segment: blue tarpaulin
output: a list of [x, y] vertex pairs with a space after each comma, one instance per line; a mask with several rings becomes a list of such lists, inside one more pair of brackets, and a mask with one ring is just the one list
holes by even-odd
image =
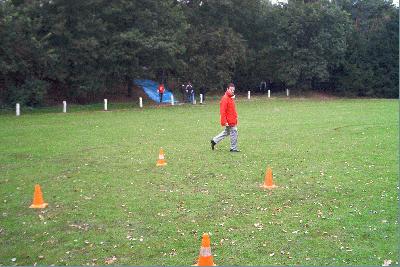
[[[159, 99], [158, 86], [159, 85], [157, 82], [150, 80], [146, 80], [136, 79], [135, 78], [134, 83], [140, 87], [143, 88], [144, 91], [149, 97], [151, 99], [154, 101], [159, 103], [160, 97]], [[165, 90], [163, 95], [163, 99], [162, 103], [171, 103], [171, 95], [173, 95], [171, 91], [167, 89], [169, 88], [164, 84]], [[175, 104], [178, 101], [174, 100]]]

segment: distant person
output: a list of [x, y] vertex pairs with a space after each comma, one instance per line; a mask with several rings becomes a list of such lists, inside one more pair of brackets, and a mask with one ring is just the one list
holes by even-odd
[[187, 85], [186, 86], [185, 91], [187, 95], [187, 102], [189, 103], [194, 101], [192, 99], [193, 95], [193, 87], [190, 81], [189, 81]]
[[203, 98], [203, 102], [205, 102], [205, 98], [207, 90], [206, 86], [204, 85], [203, 84], [200, 88], [200, 94], [202, 94]]
[[266, 90], [269, 91], [267, 90], [272, 90], [272, 82], [269, 78], [267, 81]]
[[194, 104], [195, 98], [195, 90], [193, 86], [192, 87], [190, 92], [191, 96], [191, 103]]
[[267, 84], [265, 80], [263, 80], [262, 82], [261, 80], [260, 87], [260, 91], [262, 94], [266, 94], [265, 93], [267, 89]]
[[158, 91], [160, 99], [160, 103], [162, 103], [163, 99], [163, 95], [165, 90], [164, 84], [162, 83], [160, 83], [158, 87]]
[[238, 133], [237, 129], [238, 117], [235, 105], [234, 98], [235, 87], [233, 83], [230, 83], [227, 88], [225, 93], [220, 102], [220, 120], [221, 126], [225, 127], [223, 131], [215, 137], [211, 139], [211, 147], [213, 151], [216, 144], [217, 144], [229, 135], [230, 137], [230, 152], [240, 152], [237, 147], [237, 143]]
[[185, 102], [187, 98], [186, 91], [186, 85], [184, 82], [181, 86], [181, 90], [182, 100], [183, 104]]

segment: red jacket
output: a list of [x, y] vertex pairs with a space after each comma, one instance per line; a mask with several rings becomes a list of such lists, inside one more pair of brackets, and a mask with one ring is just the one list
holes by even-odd
[[220, 121], [222, 126], [226, 126], [226, 122], [227, 123], [231, 126], [236, 126], [238, 121], [237, 119], [238, 117], [236, 109], [234, 100], [232, 95], [227, 92], [226, 92], [224, 96], [222, 98], [220, 102]]
[[158, 87], [158, 92], [160, 93], [164, 93], [164, 91], [165, 89], [163, 84], [160, 84]]

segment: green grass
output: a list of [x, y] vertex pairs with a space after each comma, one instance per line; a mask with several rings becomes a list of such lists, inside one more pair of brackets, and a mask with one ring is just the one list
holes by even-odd
[[[398, 139], [399, 135], [398, 104], [397, 100], [327, 100], [254, 98], [250, 101], [240, 97], [237, 101], [239, 117], [239, 146], [241, 153], [229, 153], [229, 141], [225, 140], [212, 152], [208, 141], [220, 131], [218, 101], [196, 106], [189, 105], [157, 108], [149, 107], [109, 106], [110, 112], [96, 111], [101, 105], [83, 109], [78, 107], [65, 115], [58, 110], [24, 113], [19, 118], [11, 113], [0, 115], [0, 265], [87, 265], [105, 265], [106, 259], [116, 256], [115, 265], [193, 265], [198, 257], [202, 232], [210, 232], [215, 264], [220, 265], [381, 265], [386, 258], [395, 263], [399, 257], [398, 206]], [[35, 182], [39, 183], [49, 207], [43, 210], [30, 210]], [[267, 166], [272, 167], [277, 190], [267, 191], [260, 189]], [[168, 166], [155, 167], [160, 147], [164, 148]]]

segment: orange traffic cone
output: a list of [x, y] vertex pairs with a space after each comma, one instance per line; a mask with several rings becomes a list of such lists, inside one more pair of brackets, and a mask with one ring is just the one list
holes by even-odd
[[273, 178], [272, 169], [269, 167], [268, 167], [266, 172], [264, 184], [260, 186], [263, 188], [266, 189], [272, 189], [277, 187], [273, 182]]
[[167, 165], [167, 164], [164, 157], [164, 152], [162, 148], [160, 148], [159, 155], [159, 160], [158, 158], [156, 166], [163, 166]]
[[43, 197], [40, 185], [36, 184], [35, 187], [34, 196], [32, 206], [31, 204], [29, 208], [46, 208], [48, 205], [48, 203], [44, 203]]
[[210, 242], [210, 238], [208, 234], [206, 233], [204, 233], [202, 237], [202, 240], [201, 245], [199, 258], [197, 264], [193, 265], [196, 266], [216, 266], [216, 265], [213, 261], [213, 257], [211, 253]]

